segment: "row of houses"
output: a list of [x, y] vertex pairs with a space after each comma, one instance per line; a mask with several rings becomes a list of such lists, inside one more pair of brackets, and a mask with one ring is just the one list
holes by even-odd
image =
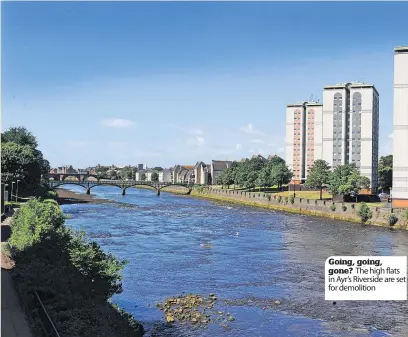
[[212, 184], [217, 184], [218, 178], [223, 170], [231, 166], [232, 161], [223, 161], [213, 160], [208, 165], [201, 161], [197, 162], [196, 165], [176, 165], [171, 168], [158, 171], [151, 169], [140, 170], [136, 173], [135, 180], [142, 181], [152, 181], [152, 173], [157, 172], [159, 182], [172, 183], [185, 183], [205, 185]]
[[[204, 185], [217, 185], [219, 176], [223, 171], [231, 166], [232, 161], [227, 161], [213, 160], [207, 164], [201, 161], [198, 162], [194, 165], [175, 165], [174, 167], [160, 170], [147, 168], [146, 165], [140, 166], [136, 173], [134, 179], [138, 181], [147, 181], [157, 180], [158, 182], [169, 183], [184, 183]], [[56, 168], [51, 170], [51, 173], [66, 174], [72, 173], [95, 174], [101, 166], [89, 167], [83, 170], [79, 169], [75, 169], [71, 166], [65, 166]], [[274, 156], [269, 156], [267, 159], [259, 155], [254, 155], [252, 158], [258, 157], [265, 161], [270, 159]], [[122, 169], [113, 165], [108, 168], [108, 173], [113, 170]], [[153, 178], [153, 173], [157, 173], [156, 179]], [[240, 161], [246, 160], [245, 158]]]

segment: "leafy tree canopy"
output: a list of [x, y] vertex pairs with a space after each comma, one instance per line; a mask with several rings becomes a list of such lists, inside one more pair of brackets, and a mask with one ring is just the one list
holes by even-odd
[[316, 160], [311, 168], [310, 168], [306, 182], [306, 186], [313, 188], [319, 188], [320, 190], [320, 201], [322, 198], [322, 193], [323, 185], [327, 184], [329, 182], [330, 172], [330, 167], [328, 163], [326, 161], [322, 160]]
[[370, 188], [370, 181], [367, 177], [361, 176], [357, 168], [354, 163], [350, 164], [340, 165], [336, 167], [330, 175], [329, 180], [329, 191], [334, 195], [343, 195], [348, 194], [352, 192], [357, 193], [362, 189]]
[[37, 141], [35, 136], [25, 128], [23, 127], [12, 127], [4, 132], [1, 136], [1, 142], [4, 143], [10, 142], [15, 143], [19, 145], [28, 145], [34, 148], [36, 148], [38, 145]]
[[152, 172], [151, 177], [151, 181], [156, 182], [160, 181], [159, 180], [159, 176], [158, 172]]
[[393, 156], [391, 155], [386, 155], [388, 156], [384, 156], [380, 157], [378, 170], [379, 182], [378, 180], [379, 186], [380, 188], [384, 190], [389, 191], [392, 186], [393, 163]]

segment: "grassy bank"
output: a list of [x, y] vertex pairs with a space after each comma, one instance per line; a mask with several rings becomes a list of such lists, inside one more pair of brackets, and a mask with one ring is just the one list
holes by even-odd
[[[291, 205], [282, 200], [283, 203], [278, 205], [271, 203], [265, 204], [260, 202], [254, 201], [239, 200], [226, 196], [222, 196], [214, 194], [210, 194], [204, 190], [196, 190], [196, 189], [191, 192], [191, 196], [207, 199], [231, 203], [248, 206], [257, 207], [296, 214], [300, 214], [305, 215], [322, 217], [356, 223], [362, 223], [362, 221], [355, 217], [344, 215], [327, 210], [318, 211], [305, 209], [300, 206]], [[377, 221], [368, 220], [365, 224], [370, 225], [385, 227], [389, 227], [390, 226], [388, 222], [384, 220], [383, 222]], [[394, 228], [408, 229], [407, 224], [402, 224]], [[405, 221], [408, 222], [408, 219]]]
[[122, 292], [122, 270], [127, 261], [119, 260], [112, 255], [104, 253], [97, 243], [85, 239], [85, 233], [75, 231], [65, 226], [65, 216], [54, 200], [44, 200], [32, 199], [18, 209], [11, 221], [11, 235], [9, 242], [15, 263], [15, 267], [12, 272], [16, 287], [24, 302], [34, 336], [41, 335], [41, 323], [35, 309], [38, 305], [35, 296], [34, 291], [39, 295], [47, 311], [61, 336], [77, 337], [90, 336], [110, 337], [114, 336], [139, 337], [143, 335], [143, 327], [130, 315], [110, 303], [111, 296]]

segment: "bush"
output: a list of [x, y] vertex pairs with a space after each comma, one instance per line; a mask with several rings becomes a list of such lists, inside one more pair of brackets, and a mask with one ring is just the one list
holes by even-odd
[[[12, 233], [10, 239], [15, 255], [16, 266], [13, 270], [13, 278], [28, 307], [26, 312], [33, 312], [34, 300], [32, 294], [33, 290], [37, 291], [61, 335], [68, 336], [93, 336], [108, 337], [112, 336], [141, 337], [144, 328], [129, 315], [111, 305], [108, 301], [111, 296], [122, 292], [121, 273], [126, 261], [116, 259], [113, 255], [105, 253], [97, 243], [85, 239], [85, 233], [75, 231], [65, 226], [63, 213], [53, 200], [42, 201], [38, 199], [32, 199], [24, 205], [15, 214], [11, 222]], [[34, 330], [41, 329], [37, 319], [33, 316]]]
[[363, 224], [365, 224], [368, 220], [372, 218], [372, 211], [370, 208], [366, 203], [362, 202], [359, 206], [357, 210], [357, 214], [360, 218]]
[[56, 200], [58, 196], [56, 191], [50, 190], [46, 190], [48, 191], [45, 191], [41, 197], [41, 199], [45, 200], [47, 199]]
[[402, 216], [405, 220], [408, 225], [408, 209], [406, 210], [402, 213]]
[[342, 205], [342, 210], [344, 213], [347, 209], [348, 208], [344, 205]]
[[291, 204], [294, 204], [295, 198], [293, 195], [290, 195], [289, 200]]
[[279, 195], [277, 200], [279, 204], [280, 202], [281, 204], [282, 198], [282, 196]]
[[351, 204], [351, 208], [354, 209], [355, 209], [355, 204]]
[[285, 197], [284, 200], [285, 204], [289, 203], [288, 202], [288, 197]]
[[336, 205], [334, 202], [330, 207], [331, 211], [333, 211], [333, 213], [336, 209]]
[[21, 251], [30, 246], [46, 238], [53, 232], [60, 230], [64, 223], [64, 217], [63, 213], [59, 207], [52, 203], [45, 203], [41, 202], [37, 199], [31, 199], [18, 210], [13, 217], [11, 223], [12, 234], [9, 240], [10, 245], [20, 251]]
[[394, 226], [398, 221], [398, 217], [393, 213], [392, 212], [389, 216], [388, 221], [390, 226]]

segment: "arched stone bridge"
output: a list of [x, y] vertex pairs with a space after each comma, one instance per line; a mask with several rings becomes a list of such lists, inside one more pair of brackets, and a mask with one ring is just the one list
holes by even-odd
[[[160, 195], [160, 191], [165, 188], [171, 186], [181, 186], [186, 188], [186, 194], [190, 194], [192, 190], [194, 183], [175, 183], [167, 182], [169, 183], [159, 182], [152, 182], [129, 180], [103, 180], [105, 179], [93, 180], [84, 179], [82, 180], [70, 180], [66, 179], [58, 180], [54, 180], [42, 178], [41, 183], [51, 188], [56, 188], [63, 185], [75, 185], [82, 186], [86, 190], [86, 194], [90, 194], [91, 189], [96, 186], [106, 185], [109, 186], [114, 186], [118, 187], [122, 189], [122, 195], [126, 195], [126, 189], [130, 187], [145, 186], [153, 187], [156, 191], [158, 196]], [[73, 175], [67, 175], [68, 177]]]

